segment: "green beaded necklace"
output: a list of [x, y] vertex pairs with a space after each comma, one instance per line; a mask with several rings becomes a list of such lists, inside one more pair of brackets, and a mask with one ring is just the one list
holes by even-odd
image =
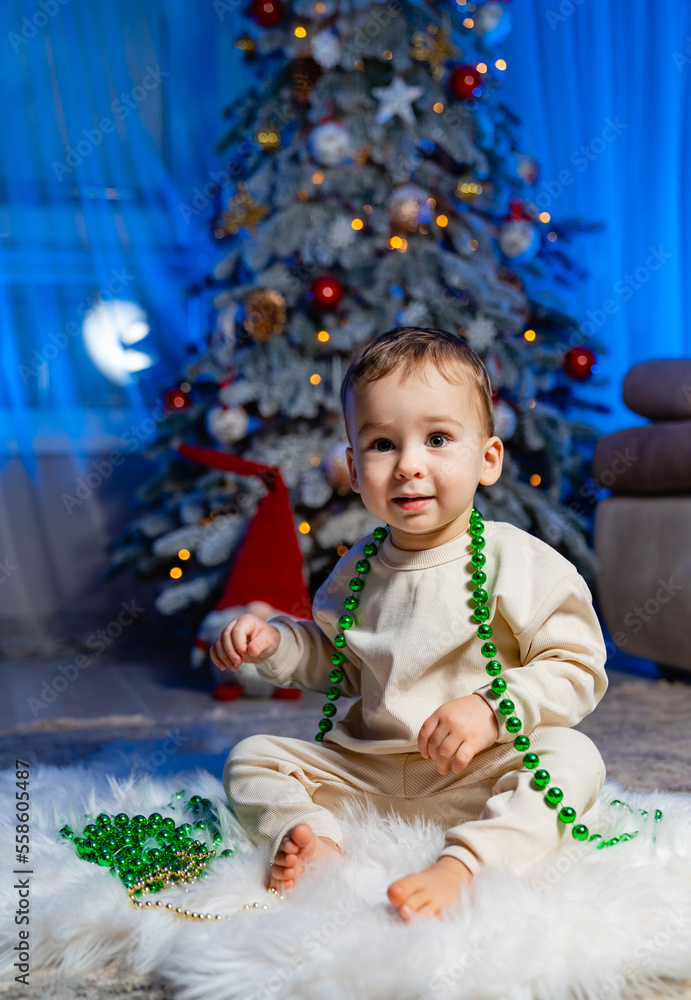
[[[487, 577], [482, 568], [487, 561], [482, 549], [487, 545], [483, 535], [485, 528], [480, 511], [473, 507], [470, 520], [470, 545], [473, 550], [470, 562], [472, 568], [471, 579], [475, 587], [472, 596], [477, 605], [472, 612], [474, 620], [478, 623], [477, 636], [484, 641], [479, 652], [489, 661], [485, 668], [492, 680], [490, 687], [494, 697], [502, 697], [497, 707], [508, 732], [516, 735], [513, 744], [516, 750], [524, 754], [522, 761], [526, 769], [532, 772], [533, 787], [540, 791], [546, 788], [544, 800], [548, 807], [555, 809], [559, 806], [558, 819], [565, 826], [573, 823], [572, 836], [578, 841], [599, 841], [598, 848], [633, 839], [639, 832], [625, 833], [606, 840], [598, 833], [591, 834], [584, 823], [575, 823], [577, 813], [573, 807], [562, 804], [564, 793], [558, 786], [550, 786], [551, 776], [547, 770], [539, 767], [540, 761], [538, 755], [530, 750], [530, 741], [526, 735], [519, 735], [523, 722], [514, 714], [515, 704], [507, 695], [507, 681], [501, 677], [502, 667], [496, 658], [497, 646], [491, 642], [492, 628], [487, 622], [490, 612], [486, 606], [489, 596], [484, 587]], [[330, 659], [334, 667], [329, 676], [332, 686], [325, 691], [328, 701], [323, 707], [323, 715], [314, 741], [323, 742], [325, 733], [333, 728], [332, 720], [337, 710], [334, 702], [340, 698], [342, 693], [338, 686], [344, 678], [342, 667], [346, 657], [339, 650], [347, 646], [346, 631], [354, 626], [353, 615], [346, 613], [339, 618], [338, 624], [343, 631], [337, 634], [333, 641], [336, 651]], [[363, 549], [364, 558], [357, 561], [355, 567], [358, 575], [349, 581], [350, 591], [361, 592], [364, 588], [366, 575], [371, 569], [369, 558], [379, 552], [379, 544], [388, 536], [389, 525], [375, 528], [373, 534], [375, 541], [366, 543]], [[343, 604], [347, 612], [352, 612], [359, 606], [359, 598], [352, 595], [344, 599]], [[616, 799], [609, 804], [633, 811], [631, 806]], [[662, 819], [662, 810], [657, 809], [654, 815], [655, 823]], [[645, 820], [648, 815], [647, 810], [638, 810]]]

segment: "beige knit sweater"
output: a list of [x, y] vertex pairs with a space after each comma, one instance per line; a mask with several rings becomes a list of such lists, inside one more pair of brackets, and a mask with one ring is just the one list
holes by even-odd
[[[315, 595], [312, 607], [314, 622], [278, 615], [269, 620], [282, 635], [277, 653], [256, 666], [259, 674], [275, 684], [325, 692], [328, 687], [339, 617], [350, 612], [356, 621], [345, 633], [348, 645], [338, 650], [346, 656], [340, 688], [349, 697], [359, 696], [343, 718], [343, 702], [336, 701], [338, 720], [323, 741], [364, 753], [415, 752], [421, 724], [444, 703], [476, 692], [493, 707], [499, 724], [499, 743], [514, 740], [497, 708], [500, 698], [493, 696], [472, 610], [476, 605], [472, 598], [470, 535], [468, 531], [448, 542], [419, 552], [396, 548], [389, 533], [370, 563], [358, 609], [347, 613], [342, 600], [353, 593], [348, 586], [365, 543], [373, 540], [372, 533], [362, 538], [343, 555]], [[573, 726], [594, 710], [607, 688], [606, 649], [589, 588], [572, 563], [546, 543], [507, 522], [485, 521], [485, 545], [489, 619], [507, 689], [526, 736], [537, 726]]]

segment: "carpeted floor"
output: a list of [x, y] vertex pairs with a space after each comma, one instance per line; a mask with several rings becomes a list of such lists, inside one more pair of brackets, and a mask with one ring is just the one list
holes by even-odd
[[[12, 766], [19, 752], [33, 763], [68, 765], [79, 763], [122, 777], [134, 770], [161, 777], [199, 766], [220, 777], [222, 766], [230, 746], [254, 732], [273, 732], [312, 740], [322, 700], [320, 695], [306, 695], [298, 702], [240, 701], [225, 705], [209, 703], [189, 713], [153, 720], [145, 715], [83, 720], [54, 718], [0, 731], [0, 769]], [[607, 765], [608, 777], [631, 791], [691, 792], [691, 684], [647, 680], [612, 671], [609, 689], [597, 710], [577, 727], [595, 740]], [[27, 997], [31, 1000], [91, 1000], [96, 997], [111, 1000], [173, 1000], [163, 981], [125, 977], [115, 969], [55, 984], [48, 975], [33, 975], [30, 989], [8, 982], [0, 983], [0, 995], [8, 1000]], [[171, 745], [171, 734], [175, 735], [173, 752], [161, 752], [162, 745]]]

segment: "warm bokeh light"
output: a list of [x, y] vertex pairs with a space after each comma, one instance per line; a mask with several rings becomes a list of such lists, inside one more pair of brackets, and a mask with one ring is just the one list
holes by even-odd
[[547, 239], [553, 242], [557, 240], [557, 233], [554, 231], [550, 231], [547, 235]]
[[182, 576], [182, 572], [183, 572], [181, 568], [176, 566], [176, 567], [171, 568], [170, 573], [170, 577], [174, 579], [178, 579]]
[[549, 213], [547, 212], [541, 212], [538, 217], [540, 222], [547, 223], [550, 221], [551, 217]]
[[358, 218], [354, 218], [351, 223], [352, 230], [361, 230], [364, 224], [362, 220]]
[[536, 334], [534, 330], [530, 329], [524, 332], [524, 338], [529, 341], [535, 340]]
[[535, 399], [531, 399], [533, 398], [527, 400], [527, 404], [528, 408], [532, 408], [531, 409], [535, 407], [536, 403]]
[[469, 29], [473, 28], [474, 26], [474, 20], [471, 18], [465, 18], [463, 22], [463, 26]]
[[476, 65], [476, 69], [479, 73], [483, 74], [487, 73], [487, 65], [483, 62], [481, 62]]
[[310, 459], [310, 464], [313, 466], [319, 466], [321, 461], [318, 455], [313, 455]]
[[312, 176], [311, 180], [314, 184], [318, 185], [322, 183], [324, 179], [324, 174], [320, 171], [316, 171]]
[[401, 238], [397, 236], [392, 236], [389, 242], [390, 248], [397, 249], [401, 247], [403, 242]]
[[298, 530], [303, 534], [307, 534], [311, 530], [309, 522], [302, 522], [299, 526]]
[[190, 559], [191, 554], [189, 550], [185, 549], [181, 549], [177, 554], [179, 559], [183, 561]]
[[533, 486], [538, 486], [541, 482], [541, 476], [538, 474], [533, 474], [530, 478], [530, 484]]
[[387, 60], [391, 60], [393, 55], [393, 53], [389, 50], [385, 50], [383, 53], [383, 58]]
[[309, 194], [305, 189], [299, 189], [297, 192], [297, 198], [302, 201], [308, 200]]
[[437, 113], [441, 113], [444, 111], [444, 107], [443, 103], [439, 102], [436, 102], [433, 106], [433, 111]]
[[310, 376], [310, 380], [311, 384], [316, 385], [320, 383], [321, 381], [321, 377], [319, 374], [315, 373]]
[[305, 28], [301, 26], [297, 26], [294, 30], [295, 36], [299, 38], [305, 38], [307, 33]]
[[318, 340], [321, 342], [326, 342], [330, 339], [329, 334], [326, 330], [320, 330], [317, 335]]
[[448, 217], [443, 214], [439, 214], [436, 219], [436, 224], [442, 228], [448, 225]]
[[507, 64], [505, 60], [500, 58], [495, 61], [495, 67], [501, 71], [505, 71], [507, 67]]
[[337, 553], [339, 557], [341, 557], [347, 553], [349, 549], [348, 550], [348, 546], [342, 544], [337, 547]]
[[469, 241], [469, 248], [471, 251], [475, 251], [478, 249], [479, 245], [478, 241], [473, 239]]

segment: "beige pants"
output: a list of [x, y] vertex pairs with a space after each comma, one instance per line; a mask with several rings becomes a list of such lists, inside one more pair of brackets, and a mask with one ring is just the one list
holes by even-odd
[[432, 760], [423, 758], [418, 752], [381, 755], [364, 755], [332, 744], [263, 735], [245, 738], [230, 751], [224, 770], [224, 788], [236, 816], [253, 844], [269, 843], [272, 863], [284, 835], [297, 823], [308, 823], [317, 835], [329, 837], [342, 847], [344, 835], [334, 813], [347, 797], [370, 803], [381, 814], [393, 812], [404, 818], [424, 817], [446, 828], [445, 846], [440, 854], [455, 856], [474, 873], [483, 865], [506, 864], [517, 874], [555, 849], [565, 837], [570, 839], [572, 826], [558, 821], [558, 809], [569, 804], [576, 810], [576, 823], [595, 802], [605, 779], [605, 767], [597, 748], [587, 736], [571, 728], [537, 727], [530, 736], [530, 750], [538, 754], [541, 767], [550, 771], [550, 785], [562, 788], [564, 796], [559, 808], [549, 807], [544, 798], [545, 790], [537, 788], [512, 743], [497, 744], [477, 755], [461, 774], [439, 774]]

